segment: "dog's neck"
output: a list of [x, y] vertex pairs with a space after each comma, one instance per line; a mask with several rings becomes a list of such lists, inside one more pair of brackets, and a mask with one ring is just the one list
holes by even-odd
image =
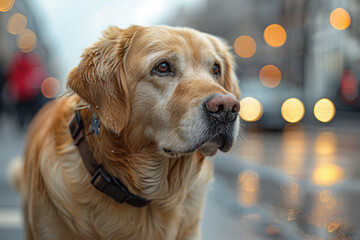
[[[100, 131], [98, 135], [92, 134], [87, 134], [87, 140], [88, 140], [96, 160], [103, 165], [106, 170], [112, 175], [120, 179], [132, 193], [142, 197], [164, 207], [170, 208], [184, 200], [200, 170], [204, 159], [203, 155], [197, 152], [176, 158], [170, 158], [158, 153], [156, 145], [151, 141], [143, 138], [141, 142], [133, 142], [129, 136], [130, 130], [125, 128], [120, 134], [116, 134], [108, 130], [104, 126], [100, 124]], [[93, 113], [88, 109], [84, 109], [82, 113], [85, 129], [89, 129]], [[165, 202], [167, 206], [164, 206]], [[141, 131], [141, 129], [136, 130]]]

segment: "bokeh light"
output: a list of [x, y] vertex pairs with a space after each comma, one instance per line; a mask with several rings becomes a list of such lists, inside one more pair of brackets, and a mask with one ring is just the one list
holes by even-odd
[[305, 108], [303, 104], [299, 99], [295, 98], [289, 98], [282, 104], [281, 111], [282, 116], [286, 121], [291, 123], [295, 123], [301, 120], [303, 117], [305, 113]]
[[263, 67], [262, 67], [261, 71], [260, 69], [259, 77], [262, 83], [266, 86], [272, 88], [278, 86], [281, 80], [281, 71], [276, 66], [272, 65], [267, 65]]
[[327, 189], [323, 189], [320, 193], [319, 196], [319, 200], [324, 203], [326, 203], [330, 201], [332, 197], [332, 195], [331, 191]]
[[0, 11], [2, 12], [6, 12], [10, 10], [12, 8], [14, 4], [14, 0], [0, 0]]
[[52, 98], [56, 96], [59, 93], [60, 89], [60, 83], [57, 79], [52, 77], [47, 77], [49, 78], [44, 79], [41, 85], [41, 91], [43, 95], [47, 98]]
[[[335, 197], [332, 196], [329, 201], [324, 204], [326, 204], [326, 208], [329, 210], [334, 209], [336, 209], [336, 206], [339, 205], [337, 201]], [[337, 206], [339, 207], [341, 206]]]
[[331, 233], [335, 232], [339, 227], [339, 224], [335, 222], [333, 222], [329, 224], [327, 228], [328, 232]]
[[30, 52], [34, 49], [35, 49], [37, 42], [37, 38], [35, 34], [32, 30], [28, 29], [25, 29], [22, 33], [17, 36], [17, 45], [20, 49], [22, 52], [26, 53]]
[[261, 118], [263, 111], [263, 109], [261, 103], [256, 99], [252, 97], [244, 97], [240, 102], [240, 109], [239, 114], [242, 119], [249, 122], [253, 122], [258, 120]]
[[27, 23], [27, 18], [23, 15], [19, 13], [15, 13], [17, 14], [13, 14], [8, 21], [7, 28], [8, 32], [12, 34], [19, 34], [25, 30]]
[[335, 115], [335, 107], [331, 100], [327, 99], [328, 98], [323, 98], [316, 102], [316, 103], [314, 106], [314, 114], [316, 118], [317, 119], [322, 122], [328, 122], [332, 120]]
[[307, 153], [306, 145], [307, 143], [305, 131], [302, 127], [287, 124], [283, 131], [282, 146], [283, 155], [281, 167], [283, 171], [292, 177], [296, 178], [300, 176], [302, 172], [305, 161], [306, 151]]
[[334, 184], [340, 181], [343, 177], [343, 172], [342, 168], [337, 165], [328, 163], [321, 163], [317, 165], [317, 166], [314, 170], [313, 174], [313, 178], [312, 178], [314, 183], [319, 186], [329, 186]]
[[264, 39], [267, 44], [272, 47], [279, 47], [283, 45], [286, 41], [287, 35], [285, 30], [281, 25], [275, 24], [270, 24], [264, 31]]
[[245, 35], [242, 35], [235, 40], [234, 45], [234, 49], [237, 55], [243, 58], [249, 58], [253, 56], [255, 54], [256, 50], [256, 43], [254, 39], [249, 36]]
[[250, 170], [244, 170], [238, 177], [238, 200], [239, 204], [243, 207], [249, 207], [253, 206], [257, 204], [259, 189], [260, 182], [258, 174], [254, 171]]
[[337, 145], [337, 135], [332, 132], [323, 132], [319, 133], [315, 140], [314, 150], [315, 154], [316, 161], [321, 162], [334, 162], [336, 158], [337, 150], [338, 152]]
[[345, 30], [350, 25], [351, 21], [350, 15], [349, 14], [345, 9], [341, 8], [336, 8], [338, 9], [333, 10], [330, 15], [330, 22], [333, 27], [338, 30]]

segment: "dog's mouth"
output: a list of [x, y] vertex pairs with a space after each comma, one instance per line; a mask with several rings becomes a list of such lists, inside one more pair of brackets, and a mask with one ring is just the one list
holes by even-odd
[[217, 150], [219, 150], [223, 152], [228, 152], [231, 148], [233, 144], [233, 137], [225, 134], [220, 134], [214, 137], [215, 138], [210, 139], [204, 143], [199, 147], [196, 150], [200, 151], [203, 155], [208, 156], [212, 156], [216, 154], [217, 152]]
[[206, 138], [199, 140], [199, 142], [193, 146], [185, 150], [175, 150], [168, 147], [163, 148], [163, 152], [167, 155], [169, 155], [172, 157], [178, 157], [178, 156], [190, 154], [198, 150], [201, 153], [206, 156], [212, 156], [216, 154], [218, 149], [219, 150], [223, 152], [228, 152], [231, 148], [233, 144], [233, 137], [225, 134], [220, 134], [216, 136], [211, 138]]

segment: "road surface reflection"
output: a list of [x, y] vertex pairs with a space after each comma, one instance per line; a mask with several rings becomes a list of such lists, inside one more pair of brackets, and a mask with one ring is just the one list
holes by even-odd
[[254, 131], [250, 132], [235, 146], [231, 157], [221, 156], [215, 159], [216, 177], [225, 179], [231, 185], [236, 177], [236, 197], [239, 208], [237, 212], [239, 216], [239, 224], [253, 231], [261, 239], [360, 239], [358, 224], [360, 220], [360, 210], [357, 206], [360, 200], [359, 167], [358, 160], [360, 156], [360, 133], [355, 131], [336, 131], [330, 128], [316, 129], [307, 129], [300, 125], [287, 127], [281, 132], [265, 132]]

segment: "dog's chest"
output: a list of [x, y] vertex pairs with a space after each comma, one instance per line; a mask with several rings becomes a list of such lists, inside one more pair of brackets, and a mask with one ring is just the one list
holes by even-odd
[[96, 216], [93, 223], [94, 234], [98, 234], [101, 239], [148, 239], [150, 240], [155, 239], [159, 240], [163, 239], [170, 240], [175, 239], [178, 234], [179, 225], [181, 221], [182, 206], [180, 205], [170, 210], [165, 211], [155, 207], [149, 207], [142, 209], [133, 208], [131, 207], [114, 209], [110, 209]]

